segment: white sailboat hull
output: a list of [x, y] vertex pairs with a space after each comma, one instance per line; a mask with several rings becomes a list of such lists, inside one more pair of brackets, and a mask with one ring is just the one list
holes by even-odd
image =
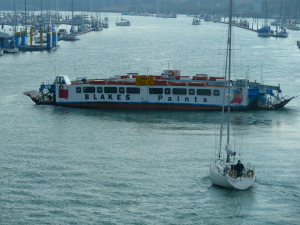
[[129, 22], [116, 22], [116, 26], [131, 26], [131, 23]]
[[227, 178], [224, 176], [218, 175], [220, 174], [214, 173], [211, 169], [210, 171], [210, 177], [212, 181], [212, 183], [218, 186], [228, 188], [234, 188], [229, 182]]
[[8, 53], [18, 53], [19, 51], [19, 49], [15, 47], [16, 48], [8, 48], [5, 50], [7, 54]]
[[224, 171], [226, 165], [230, 166], [233, 163], [225, 163], [220, 161], [214, 162], [216, 163], [211, 164], [210, 174], [210, 178], [211, 178], [213, 184], [222, 187], [243, 190], [247, 189], [253, 185], [255, 181], [255, 176], [253, 172], [253, 176], [247, 176], [247, 173], [241, 177], [231, 177], [228, 175], [228, 171], [226, 174]]

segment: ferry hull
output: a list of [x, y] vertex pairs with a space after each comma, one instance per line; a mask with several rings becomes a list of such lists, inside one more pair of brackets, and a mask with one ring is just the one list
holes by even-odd
[[[91, 108], [112, 109], [130, 109], [151, 110], [156, 110], [189, 111], [211, 111], [222, 110], [222, 106], [197, 105], [175, 104], [168, 104], [146, 103], [129, 103], [107, 102], [98, 102], [90, 103], [92, 102], [88, 102], [86, 103], [57, 103], [55, 104], [60, 106], [79, 107]], [[249, 109], [248, 107], [243, 107], [240, 109], [244, 110]]]

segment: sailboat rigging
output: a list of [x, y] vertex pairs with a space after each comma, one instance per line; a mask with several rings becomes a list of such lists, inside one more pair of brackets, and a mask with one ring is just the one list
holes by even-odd
[[[242, 190], [246, 189], [252, 186], [255, 181], [255, 172], [254, 168], [248, 163], [246, 167], [238, 160], [238, 164], [235, 164], [235, 156], [238, 154], [232, 150], [230, 139], [230, 114], [231, 94], [243, 89], [247, 84], [247, 80], [238, 80], [233, 84], [231, 80], [231, 68], [232, 36], [232, 16], [233, 0], [230, 0], [230, 7], [229, 24], [227, 42], [227, 49], [225, 69], [225, 80], [223, 100], [222, 115], [222, 119], [220, 131], [219, 147], [214, 160], [211, 164], [210, 169], [210, 177], [213, 184], [223, 187], [229, 188], [233, 188], [237, 189]], [[225, 149], [225, 153], [222, 149], [222, 142], [224, 122], [225, 112], [225, 106], [227, 110], [227, 135]]]
[[275, 37], [288, 37], [288, 33], [284, 27], [283, 29], [283, 25], [282, 10], [282, 0], [281, 1], [280, 12], [280, 16], [278, 21], [280, 21], [279, 26], [280, 24], [280, 29], [278, 32], [278, 23], [276, 23], [276, 32]]
[[265, 4], [266, 16], [264, 20], [264, 24], [265, 23], [263, 27], [257, 30], [258, 36], [261, 37], [269, 37], [275, 32], [269, 28], [271, 27], [269, 25], [268, 27], [268, 22], [267, 7], [267, 0], [265, 0]]
[[16, 1], [14, 0], [13, 3], [14, 9], [14, 13], [13, 30], [13, 34], [11, 43], [9, 45], [5, 50], [6, 53], [17, 53], [19, 52], [19, 48], [17, 46], [16, 39], [17, 27], [18, 25], [17, 16]]
[[70, 31], [70, 33], [63, 38], [63, 40], [68, 41], [73, 41], [80, 40], [79, 36], [76, 32], [74, 28], [74, 0], [72, 0], [72, 25]]
[[[128, 20], [123, 19], [122, 16], [122, 12], [121, 14], [121, 18], [119, 22], [118, 19], [118, 14], [117, 17], [115, 24], [116, 22], [116, 26], [131, 26], [131, 22]], [[122, 3], [123, 5], [123, 2]]]
[[121, 20], [119, 21], [116, 20], [116, 26], [131, 26], [131, 22], [122, 18], [122, 13], [121, 16]]

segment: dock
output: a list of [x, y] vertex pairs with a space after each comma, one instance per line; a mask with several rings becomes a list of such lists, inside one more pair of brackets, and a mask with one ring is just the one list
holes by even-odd
[[47, 45], [41, 45], [43, 46], [37, 45], [28, 45], [24, 46], [20, 46], [19, 49], [21, 51], [47, 51], [56, 50], [59, 46], [59, 45], [52, 47], [49, 48]]

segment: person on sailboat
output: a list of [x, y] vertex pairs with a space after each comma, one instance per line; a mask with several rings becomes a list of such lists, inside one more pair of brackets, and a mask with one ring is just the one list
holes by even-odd
[[238, 162], [235, 167], [237, 172], [236, 177], [242, 177], [242, 172], [244, 168], [244, 166], [239, 159]]
[[229, 142], [228, 142], [225, 147], [227, 154], [227, 162], [230, 162], [230, 156], [235, 156], [236, 154], [237, 153], [231, 150], [231, 146]]

